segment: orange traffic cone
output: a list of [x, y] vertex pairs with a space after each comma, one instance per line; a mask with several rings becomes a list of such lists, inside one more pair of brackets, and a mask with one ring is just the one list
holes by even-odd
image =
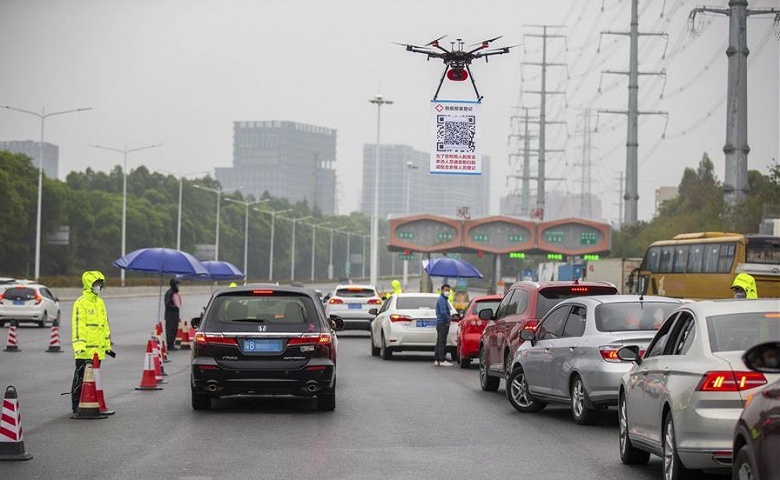
[[90, 363], [86, 363], [81, 390], [78, 408], [76, 412], [70, 417], [73, 419], [104, 419], [108, 416], [101, 413], [95, 383], [95, 379], [93, 367]]
[[21, 460], [28, 460], [32, 458], [31, 454], [25, 452], [21, 422], [21, 417], [16, 389], [12, 386], [8, 386], [6, 390], [2, 404], [2, 412], [0, 418], [0, 461]]
[[100, 365], [101, 363], [97, 353], [94, 353], [93, 358], [93, 371], [95, 379], [95, 383], [100, 413], [107, 415], [112, 415], [116, 412], [108, 409], [105, 400], [100, 371]]
[[140, 386], [135, 388], [137, 390], [162, 390], [162, 387], [157, 386], [157, 382], [155, 374], [154, 361], [153, 357], [154, 355], [153, 351], [152, 340], [148, 340], [144, 363], [144, 367]]
[[[167, 353], [167, 349], [166, 342], [164, 339], [160, 339], [160, 343], [161, 355], [162, 363], [170, 363], [171, 361], [168, 357]], [[162, 373], [164, 376], [167, 375], [164, 370], [164, 368], [163, 367]]]
[[18, 347], [17, 334], [17, 326], [18, 322], [16, 320], [12, 320], [8, 330], [6, 349], [5, 347], [4, 351], [12, 352], [18, 352], [22, 350]]
[[44, 352], [53, 353], [64, 353], [60, 343], [59, 332], [59, 327], [56, 321], [51, 327], [49, 348]]
[[162, 369], [162, 364], [161, 353], [159, 345], [157, 339], [153, 337], [151, 341], [154, 355], [153, 356], [154, 367], [156, 383], [159, 384], [164, 384], [169, 383], [163, 379], [164, 373]]
[[190, 327], [185, 319], [183, 322], [182, 330], [181, 349], [191, 349], [190, 340], [191, 340], [190, 333]]
[[180, 318], [178, 325], [174, 343], [174, 348], [178, 349], [182, 349], [181, 348], [183, 341], [183, 335], [182, 322]]

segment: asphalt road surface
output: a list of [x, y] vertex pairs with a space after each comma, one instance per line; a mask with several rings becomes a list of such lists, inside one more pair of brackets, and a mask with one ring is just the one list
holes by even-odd
[[[497, 394], [480, 391], [476, 364], [470, 369], [434, 367], [432, 355], [396, 354], [390, 362], [370, 356], [368, 335], [363, 332], [344, 332], [339, 335], [337, 406], [335, 412], [318, 412], [312, 400], [275, 397], [220, 399], [209, 412], [195, 412], [190, 408], [188, 351], [170, 352], [171, 362], [165, 365], [168, 383], [162, 391], [134, 391], [141, 379], [146, 341], [157, 316], [157, 297], [106, 299], [117, 358], [105, 360], [101, 370], [108, 407], [117, 413], [104, 420], [70, 420], [70, 398], [59, 394], [69, 390], [73, 369], [70, 339], [71, 302], [63, 302], [61, 337], [66, 354], [47, 353], [50, 328], [19, 328], [20, 353], [0, 352], [0, 389], [12, 384], [18, 390], [26, 451], [35, 457], [25, 462], [0, 462], [0, 479], [110, 479], [145, 478], [202, 480], [223, 478], [250, 479], [314, 478], [323, 479], [486, 479], [490, 478], [583, 479], [661, 479], [661, 460], [654, 457], [646, 467], [626, 467], [618, 461], [617, 414], [613, 408], [603, 413], [595, 426], [576, 426], [567, 408], [551, 407], [539, 414], [519, 414], [505, 399], [503, 385]], [[184, 292], [183, 318], [195, 316], [208, 299], [205, 295], [189, 296]]]

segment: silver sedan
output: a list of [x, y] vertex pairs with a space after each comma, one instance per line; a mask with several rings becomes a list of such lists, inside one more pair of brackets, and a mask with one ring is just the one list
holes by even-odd
[[626, 345], [647, 345], [668, 314], [681, 304], [681, 300], [664, 297], [641, 297], [634, 295], [605, 295], [589, 297], [577, 297], [563, 301], [544, 316], [536, 330], [523, 330], [520, 337], [525, 340], [516, 353], [507, 383], [507, 396], [513, 407], [522, 412], [537, 412], [549, 402], [570, 403], [574, 420], [581, 424], [588, 424], [594, 420], [597, 409], [617, 404], [618, 390], [621, 378], [631, 367], [631, 363], [617, 359], [617, 350]]
[[738, 299], [695, 302], [682, 305], [666, 320], [641, 359], [636, 347], [627, 346], [617, 353], [621, 359], [635, 361], [634, 365], [621, 381], [619, 404], [619, 444], [621, 461], [627, 464], [647, 463], [650, 453], [663, 457], [665, 480], [689, 478], [693, 469], [729, 473], [732, 460], [732, 434], [746, 399], [760, 391], [763, 386], [780, 378], [780, 374], [765, 374], [748, 369], [741, 358], [746, 349], [760, 343], [780, 340], [780, 303], [777, 298], [756, 300]]

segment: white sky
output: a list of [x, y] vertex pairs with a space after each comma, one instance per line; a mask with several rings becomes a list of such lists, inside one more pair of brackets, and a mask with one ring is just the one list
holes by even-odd
[[[367, 101], [379, 92], [396, 103], [382, 108], [382, 143], [410, 144], [418, 150], [429, 151], [429, 105], [444, 65], [410, 53], [392, 42], [423, 44], [444, 34], [472, 43], [503, 34], [495, 47], [525, 43], [507, 54], [471, 65], [483, 99], [482, 153], [493, 158], [491, 211], [498, 213], [498, 198], [514, 188], [505, 175], [519, 172], [519, 165], [509, 164], [511, 119], [520, 105], [535, 106], [539, 95], [521, 95], [521, 89], [539, 90], [539, 68], [520, 64], [541, 61], [540, 40], [523, 37], [540, 24], [565, 25], [567, 52], [560, 40], [549, 40], [548, 61], [569, 64], [567, 81], [561, 68], [549, 69], [548, 88], [566, 90], [567, 96], [549, 96], [547, 119], [568, 121], [568, 131], [548, 126], [548, 149], [566, 148], [566, 157], [548, 154], [547, 175], [567, 180], [547, 183], [547, 191], [580, 192], [581, 138], [577, 121], [580, 108], [626, 110], [627, 76], [606, 75], [599, 95], [600, 71], [628, 69], [628, 37], [605, 35], [597, 52], [601, 30], [628, 31], [629, 0], [187, 0], [0, 0], [0, 104], [40, 112], [92, 106], [89, 112], [50, 117], [46, 122], [45, 140], [60, 146], [60, 177], [73, 170], [108, 170], [121, 163], [122, 155], [88, 147], [91, 143], [123, 149], [163, 143], [163, 147], [130, 154], [128, 165], [185, 173], [232, 165], [232, 125], [239, 120], [290, 120], [338, 129], [337, 161], [339, 212], [357, 211], [361, 192], [352, 180], [361, 169], [362, 145], [376, 141], [376, 107]], [[727, 16], [705, 15], [698, 36], [688, 34], [688, 13], [698, 4], [726, 8], [727, 0], [640, 0], [640, 31], [665, 31], [669, 36], [666, 58], [662, 58], [665, 43], [653, 36], [640, 39], [640, 71], [666, 70], [666, 95], [661, 99], [662, 78], [643, 75], [640, 79], [640, 111], [669, 111], [667, 138], [660, 141], [666, 120], [653, 114], [640, 118], [639, 219], [651, 219], [655, 188], [679, 183], [684, 167], [696, 167], [704, 151], [709, 152], [721, 181], [724, 175]], [[749, 18], [749, 167], [766, 173], [772, 158], [780, 159], [780, 49], [771, 16]], [[606, 219], [618, 218], [618, 172], [625, 169], [625, 115], [600, 115], [598, 133], [592, 136], [593, 192], [600, 194]], [[1, 109], [0, 140], [39, 140], [40, 122], [37, 117]], [[440, 99], [474, 99], [470, 86], [448, 83], [443, 86]], [[751, 0], [750, 8], [778, 7], [778, 0]]]

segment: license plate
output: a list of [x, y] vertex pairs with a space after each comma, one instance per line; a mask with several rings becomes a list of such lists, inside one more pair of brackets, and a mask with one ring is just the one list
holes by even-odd
[[24, 305], [25, 303], [25, 301], [23, 300], [13, 300], [13, 305]]
[[281, 352], [284, 346], [283, 339], [245, 339], [243, 351], [248, 352], [277, 353]]
[[426, 328], [435, 327], [436, 325], [436, 320], [417, 320], [416, 323], [416, 327], [421, 328]]
[[349, 305], [349, 309], [361, 309], [363, 306], [363, 304], [355, 303], [351, 303], [347, 305]]

